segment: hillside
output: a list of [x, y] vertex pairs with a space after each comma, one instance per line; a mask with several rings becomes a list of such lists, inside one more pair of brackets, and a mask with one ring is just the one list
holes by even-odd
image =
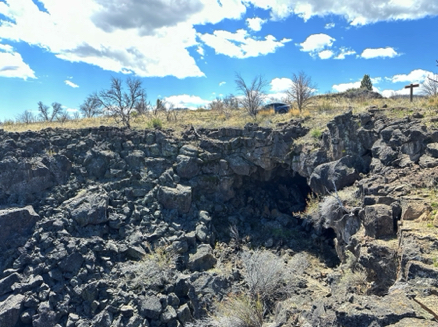
[[433, 110], [396, 107], [382, 109], [383, 103], [360, 110], [319, 110], [320, 115], [297, 117], [291, 114], [224, 127], [206, 126], [194, 122], [175, 128], [129, 130], [108, 126], [72, 129], [54, 128], [23, 132], [0, 130], [0, 327], [93, 326], [117, 327], [232, 326], [374, 326], [438, 326], [438, 141], [438, 130]]

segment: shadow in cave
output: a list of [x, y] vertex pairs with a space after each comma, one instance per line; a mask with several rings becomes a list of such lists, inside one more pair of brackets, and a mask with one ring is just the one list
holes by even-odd
[[340, 262], [334, 247], [335, 232], [330, 229], [317, 232], [311, 221], [304, 218], [303, 212], [306, 208], [308, 198], [312, 191], [305, 178], [294, 172], [283, 167], [279, 167], [269, 172], [261, 170], [250, 176], [241, 177], [234, 185], [235, 196], [226, 203], [227, 209], [227, 215], [223, 214], [213, 219], [215, 228], [218, 233], [218, 240], [230, 242], [230, 227], [235, 225], [242, 240], [246, 240], [250, 247], [256, 248], [261, 246], [280, 249], [290, 249], [295, 252], [306, 251], [318, 257], [329, 267], [337, 266]]

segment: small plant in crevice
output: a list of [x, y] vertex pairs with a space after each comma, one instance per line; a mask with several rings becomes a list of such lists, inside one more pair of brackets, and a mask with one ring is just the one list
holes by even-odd
[[317, 213], [319, 208], [320, 198], [318, 195], [311, 193], [310, 193], [307, 198], [306, 201], [306, 208], [304, 212], [305, 214], [310, 215]]
[[358, 263], [357, 258], [350, 252], [346, 250], [346, 262], [341, 266], [341, 270], [343, 274], [338, 285], [337, 290], [345, 294], [349, 293], [362, 294], [366, 294], [369, 288], [368, 276], [364, 267]]
[[317, 129], [312, 129], [310, 133], [311, 133], [311, 137], [315, 140], [319, 140], [320, 139], [322, 135], [322, 131], [321, 130], [316, 128]]
[[171, 279], [171, 278], [175, 272], [175, 264], [176, 254], [169, 246], [160, 246], [153, 248], [150, 244], [146, 243], [145, 245], [149, 253], [144, 256], [141, 260], [132, 262], [130, 264], [122, 266], [121, 270], [125, 277], [128, 287], [133, 290], [145, 290], [152, 286], [156, 287], [162, 285], [163, 287], [167, 280]]
[[230, 245], [236, 249], [240, 249], [241, 245], [241, 240], [237, 226], [234, 224], [229, 227], [229, 231], [231, 240]]

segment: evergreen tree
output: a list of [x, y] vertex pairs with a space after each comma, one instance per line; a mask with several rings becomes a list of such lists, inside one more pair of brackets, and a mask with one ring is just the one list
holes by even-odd
[[365, 74], [361, 82], [361, 84], [360, 88], [364, 88], [371, 91], [373, 90], [372, 83], [369, 75]]

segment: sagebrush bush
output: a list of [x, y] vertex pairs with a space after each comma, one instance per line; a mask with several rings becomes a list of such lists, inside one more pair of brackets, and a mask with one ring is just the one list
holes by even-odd
[[242, 293], [240, 294], [232, 294], [226, 299], [216, 304], [216, 310], [215, 314], [203, 319], [187, 324], [186, 327], [263, 327], [264, 307], [263, 303], [259, 297], [255, 298], [251, 296]]
[[254, 297], [258, 297], [265, 303], [267, 303], [286, 298], [290, 290], [287, 288], [287, 282], [290, 278], [289, 273], [286, 269], [285, 264], [281, 258], [268, 251], [257, 250], [253, 252], [246, 251], [242, 253], [241, 258], [244, 269], [243, 274], [244, 279], [248, 287], [249, 293]]

